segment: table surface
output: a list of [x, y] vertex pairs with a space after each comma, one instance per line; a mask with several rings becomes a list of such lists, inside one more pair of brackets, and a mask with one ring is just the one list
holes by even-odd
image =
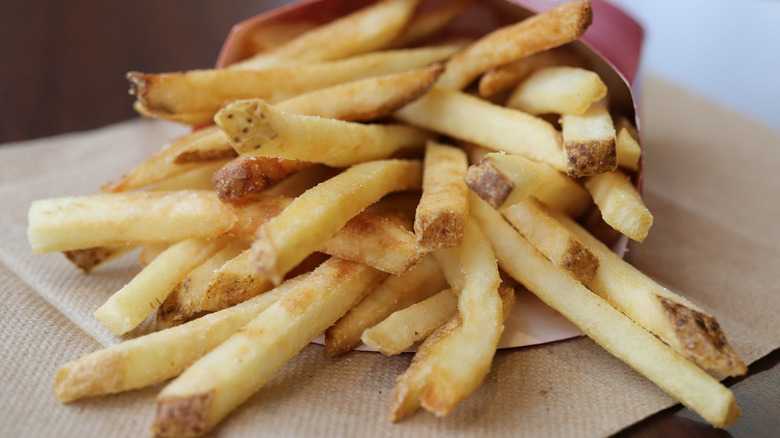
[[[23, 140], [94, 128], [136, 117], [124, 75], [131, 70], [158, 72], [210, 67], [216, 59], [221, 43], [234, 23], [282, 3], [244, 0], [234, 0], [228, 3], [199, 0], [108, 2], [97, 0], [75, 0], [68, 2], [32, 0], [24, 2], [0, 2], [0, 143]], [[747, 376], [725, 382], [735, 393], [743, 410], [741, 419], [728, 431], [716, 430], [696, 420], [695, 415], [678, 405], [655, 415], [621, 432], [620, 437], [670, 436], [700, 437], [727, 436], [744, 437], [771, 436], [777, 432], [777, 417], [780, 411], [780, 351], [776, 350], [752, 365]]]

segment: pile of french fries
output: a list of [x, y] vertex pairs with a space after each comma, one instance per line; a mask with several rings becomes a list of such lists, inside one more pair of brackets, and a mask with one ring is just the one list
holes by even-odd
[[139, 113], [198, 127], [192, 133], [166, 144], [154, 155], [102, 189], [101, 194], [34, 201], [29, 212], [29, 240], [35, 253], [62, 252], [85, 273], [138, 247], [141, 271], [93, 313], [113, 334], [124, 335], [151, 317], [159, 330], [94, 352], [62, 366], [56, 377], [56, 397], [63, 402], [135, 389], [172, 379], [159, 393], [152, 431], [157, 436], [196, 436], [211, 430], [314, 338], [324, 333], [325, 354], [342, 355], [364, 343], [388, 356], [417, 348], [410, 366], [398, 379], [389, 406], [393, 422], [420, 408], [445, 416], [477, 389], [487, 375], [517, 290], [528, 289], [579, 327], [589, 337], [717, 427], [729, 427], [740, 414], [733, 395], [713, 375], [742, 375], [746, 368], [711, 315], [637, 271], [608, 248], [618, 234], [640, 242], [646, 238], [653, 219], [635, 187], [642, 157], [632, 117], [611, 107], [609, 90], [576, 43], [593, 20], [589, 0], [575, 0], [480, 36], [444, 32], [467, 8], [469, 1], [451, 0], [425, 6], [414, 0], [380, 0], [328, 22], [282, 21], [257, 31], [256, 55], [223, 68], [159, 74], [128, 73]]

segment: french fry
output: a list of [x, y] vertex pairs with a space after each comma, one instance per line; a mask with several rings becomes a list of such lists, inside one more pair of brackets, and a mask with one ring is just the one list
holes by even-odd
[[99, 247], [62, 251], [66, 258], [85, 274], [89, 274], [92, 270], [101, 265], [122, 256], [135, 249], [136, 245], [117, 245], [113, 246], [101, 246]]
[[176, 285], [184, 279], [189, 272], [224, 247], [225, 242], [218, 239], [210, 241], [206, 241], [198, 239], [190, 239], [174, 244], [159, 255], [147, 266], [143, 269], [127, 284], [114, 294], [94, 312], [94, 316], [99, 320], [113, 333], [117, 335], [123, 334], [134, 328], [145, 319], [161, 304]]
[[246, 38], [247, 44], [250, 46], [248, 51], [254, 54], [262, 52], [268, 52], [297, 37], [337, 17], [326, 17], [322, 20], [316, 19], [303, 18], [294, 20], [288, 20], [271, 23], [252, 30], [251, 34]]
[[641, 157], [641, 148], [637, 140], [638, 136], [636, 129], [625, 117], [619, 117], [615, 125], [617, 133], [616, 144], [617, 159], [619, 167], [635, 172], [639, 170], [639, 165]]
[[161, 242], [159, 243], [147, 243], [142, 245], [140, 253], [138, 258], [138, 262], [141, 267], [145, 267], [149, 265], [156, 257], [167, 249], [171, 244], [167, 242]]
[[418, 98], [430, 89], [443, 70], [443, 65], [437, 64], [429, 67], [359, 80], [313, 91], [285, 100], [277, 105], [281, 110], [301, 115], [310, 115], [347, 121], [371, 121], [387, 116], [408, 103]]
[[239, 200], [250, 194], [264, 189], [272, 185], [296, 171], [312, 165], [309, 162], [268, 157], [257, 157], [239, 156], [226, 164], [212, 174], [212, 183], [220, 200], [225, 203]]
[[585, 187], [591, 194], [595, 203], [599, 208], [602, 217], [606, 223], [635, 241], [642, 242], [646, 237], [652, 225], [653, 219], [652, 213], [647, 209], [636, 188], [631, 182], [627, 175], [619, 170], [592, 176], [587, 178], [584, 183]]
[[532, 197], [502, 210], [502, 214], [535, 248], [549, 259], [555, 265], [565, 270], [587, 287], [595, 276], [599, 265], [599, 260], [582, 241], [551, 216], [551, 212]]
[[569, 218], [553, 213], [554, 217], [575, 235], [596, 254], [600, 261], [600, 266], [593, 281], [589, 284], [589, 288], [646, 329], [650, 331], [680, 354], [707, 370], [719, 371], [731, 376], [737, 376], [745, 373], [747, 368], [727, 342], [726, 337], [715, 318], [691, 302], [660, 285], [615, 254], [606, 246]]
[[534, 72], [513, 90], [506, 102], [506, 106], [536, 115], [549, 113], [582, 115], [592, 104], [604, 98], [607, 92], [607, 87], [597, 73], [580, 68], [561, 66], [543, 68]]
[[206, 143], [211, 144], [218, 138], [224, 143], [226, 139], [216, 128], [206, 128], [174, 140], [164, 145], [152, 156], [129, 171], [118, 179], [105, 184], [101, 188], [101, 192], [106, 193], [126, 192], [158, 183], [175, 175], [197, 168], [198, 164], [180, 164], [176, 162], [177, 156], [184, 150], [196, 144]]
[[379, 323], [365, 330], [361, 336], [361, 340], [367, 345], [387, 356], [399, 354], [407, 349], [417, 342], [423, 341], [437, 329], [457, 314], [457, 307], [458, 299], [451, 289], [446, 289], [424, 300], [394, 312]]
[[198, 306], [205, 311], [216, 311], [230, 307], [245, 301], [274, 287], [268, 278], [258, 273], [248, 248], [240, 254], [226, 262], [215, 271], [209, 282]]
[[289, 290], [299, 286], [303, 280], [299, 279], [287, 283], [272, 291], [227, 309], [204, 316], [181, 325], [135, 338], [88, 354], [61, 367], [56, 374], [55, 393], [58, 400], [65, 403], [88, 397], [110, 394], [141, 388], [175, 377], [199, 358], [218, 345], [268, 307]]
[[[361, 55], [337, 61], [315, 63], [258, 71], [246, 71], [217, 69], [155, 74], [131, 72], [126, 75], [130, 85], [130, 93], [136, 97], [138, 106], [146, 115], [189, 124], [200, 124], [209, 123], [220, 108], [236, 100], [252, 98], [261, 98], [272, 105], [297, 96], [337, 85], [385, 75], [398, 74], [444, 61], [461, 48], [462, 44], [454, 43], [414, 49], [399, 49]], [[199, 156], [192, 153], [181, 158], [191, 160]], [[217, 154], [218, 149], [210, 149], [210, 154]]]
[[232, 145], [240, 154], [251, 156], [266, 156], [315, 162], [337, 167], [342, 167], [364, 162], [389, 158], [398, 151], [407, 148], [421, 148], [431, 136], [429, 132], [406, 125], [369, 125], [308, 116], [300, 116], [284, 112], [258, 99], [233, 102], [218, 112], [214, 119], [216, 123], [229, 137]]
[[406, 226], [393, 219], [375, 215], [365, 212], [361, 212], [350, 219], [343, 227], [320, 246], [319, 251], [346, 259], [363, 263], [385, 272], [398, 275], [408, 271], [418, 264], [423, 258], [425, 253], [419, 250], [415, 242], [415, 235], [407, 230]]
[[447, 287], [446, 281], [433, 257], [429, 256], [425, 258], [416, 266], [407, 272], [396, 276], [389, 276], [364, 298], [329, 328], [325, 332], [325, 346], [326, 354], [330, 356], [337, 356], [345, 354], [360, 345], [362, 332], [383, 320], [395, 311], [404, 308], [429, 297]]
[[222, 160], [200, 162], [198, 166], [188, 171], [170, 177], [153, 186], [148, 188], [149, 191], [165, 191], [188, 190], [211, 190], [214, 188], [212, 180], [213, 174], [226, 165], [230, 161]]
[[309, 190], [294, 200], [292, 204], [280, 214], [259, 229], [252, 247], [261, 273], [268, 276], [276, 285], [280, 282], [284, 274], [321, 245], [332, 235], [346, 224], [348, 220], [368, 206], [390, 192], [419, 189], [421, 185], [421, 166], [419, 162], [403, 160], [386, 160], [370, 162], [353, 166], [337, 176]]
[[[458, 343], [462, 335], [458, 334], [463, 331], [461, 315], [456, 312], [451, 318], [432, 333], [425, 340], [418, 348], [410, 365], [404, 373], [397, 377], [392, 397], [390, 412], [390, 421], [397, 422], [420, 407], [422, 398], [432, 378], [432, 372], [437, 362], [442, 360], [443, 352], [451, 348], [460, 348]], [[498, 291], [501, 301], [504, 318], [511, 314], [515, 301], [515, 292], [513, 287], [501, 284]]]
[[426, 147], [423, 176], [422, 195], [416, 209], [414, 228], [417, 245], [424, 250], [429, 251], [460, 245], [468, 214], [467, 189], [463, 179], [468, 166], [468, 159], [465, 152], [458, 148], [430, 141]]
[[393, 42], [391, 47], [407, 47], [422, 42], [431, 37], [437, 34], [446, 27], [459, 16], [470, 4], [472, 0], [448, 0], [427, 9], [417, 11], [408, 24]]
[[235, 225], [237, 219], [229, 207], [219, 201], [214, 192], [202, 191], [177, 191], [173, 192], [139, 192], [68, 197], [34, 201], [29, 212], [28, 239], [35, 253], [81, 249], [102, 246], [163, 242], [174, 242], [191, 238], [212, 238], [227, 232]]
[[488, 97], [505, 90], [513, 88], [535, 71], [543, 68], [555, 66], [585, 67], [584, 61], [565, 46], [559, 48], [545, 51], [534, 54], [502, 66], [497, 67], [485, 72], [479, 79], [479, 92], [481, 96]]
[[157, 329], [163, 329], [182, 324], [203, 310], [200, 304], [215, 273], [223, 264], [237, 256], [244, 250], [249, 248], [249, 243], [241, 240], [231, 240], [221, 249], [195, 268], [175, 287], [158, 308], [156, 323]]
[[462, 246], [443, 249], [436, 252], [436, 260], [451, 259], [450, 265], [455, 264], [461, 267], [456, 272], [443, 268], [444, 273], [453, 289], [458, 291], [458, 285], [463, 284], [459, 295], [458, 310], [463, 322], [463, 329], [456, 335], [450, 335], [456, 339], [453, 347], [440, 351], [441, 355], [432, 367], [430, 380], [421, 398], [421, 403], [424, 408], [440, 416], [446, 415], [459, 403], [479, 387], [489, 371], [503, 328], [502, 303], [498, 290], [500, 282], [495, 256], [478, 225], [472, 218], [467, 223]]
[[458, 91], [448, 90], [435, 86], [425, 95], [395, 113], [397, 118], [409, 124], [453, 137], [457, 139], [475, 143], [493, 150], [522, 155], [534, 160], [550, 164], [554, 168], [565, 172], [566, 168], [560, 134], [552, 125], [541, 119], [515, 110], [492, 104], [479, 98]]
[[521, 201], [529, 196], [533, 196], [552, 209], [564, 212], [572, 217], [581, 217], [593, 203], [588, 192], [573, 179], [545, 164], [534, 162], [519, 155], [498, 153], [488, 153], [476, 164], [470, 165], [464, 180], [472, 191], [495, 208], [500, 209]]
[[554, 48], [578, 39], [592, 23], [592, 12], [590, 2], [586, 0], [575, 0], [561, 5], [545, 12], [534, 15], [518, 23], [498, 29], [479, 39], [450, 60], [444, 73], [440, 78], [438, 86], [450, 89], [463, 89], [481, 74], [493, 68], [498, 67], [545, 50]]
[[717, 427], [726, 428], [733, 424], [740, 412], [732, 392], [700, 368], [680, 355], [562, 270], [558, 269], [505, 221], [498, 212], [479, 200], [474, 200], [472, 213], [476, 215], [496, 254], [503, 269], [547, 304], [558, 311], [578, 327], [588, 336], [612, 354], [652, 381], [667, 393]]
[[576, 178], [609, 172], [617, 169], [618, 162], [617, 158], [615, 129], [604, 101], [591, 105], [583, 115], [565, 114], [561, 116], [563, 143], [567, 158], [567, 170], [569, 175]]
[[390, 45], [408, 23], [420, 1], [414, 0], [382, 0], [357, 11], [308, 31], [268, 52], [262, 52], [248, 59], [229, 65], [229, 69], [262, 70], [268, 68], [344, 58], [358, 54], [381, 49]]
[[234, 409], [262, 387], [281, 367], [315, 337], [332, 324], [387, 275], [367, 266], [332, 258], [308, 275], [299, 288], [288, 291], [282, 297], [222, 344], [200, 359], [164, 388], [157, 397], [157, 409], [152, 429], [155, 436], [201, 435], [211, 429]]

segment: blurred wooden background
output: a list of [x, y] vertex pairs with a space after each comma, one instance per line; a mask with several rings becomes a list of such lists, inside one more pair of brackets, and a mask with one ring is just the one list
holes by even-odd
[[282, 0], [167, 0], [163, 1], [145, 0], [119, 1], [87, 0], [12, 0], [0, 2], [0, 143], [47, 136], [60, 133], [92, 129], [137, 116], [131, 107], [133, 100], [129, 95], [125, 72], [135, 70], [155, 73], [213, 66], [222, 43], [233, 25], [243, 19], [286, 3]]

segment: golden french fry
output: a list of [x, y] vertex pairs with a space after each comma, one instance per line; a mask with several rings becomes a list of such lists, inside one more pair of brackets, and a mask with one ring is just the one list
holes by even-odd
[[136, 327], [140, 323], [158, 307], [177, 284], [183, 280], [190, 271], [205, 261], [225, 245], [224, 241], [217, 239], [210, 241], [206, 241], [198, 239], [191, 239], [174, 244], [159, 255], [147, 266], [140, 271], [131, 281], [114, 294], [101, 306], [94, 312], [94, 316], [99, 320], [114, 334], [121, 335]]
[[284, 274], [324, 243], [350, 219], [368, 206], [390, 192], [419, 189], [421, 185], [421, 165], [418, 161], [398, 160], [374, 161], [353, 166], [335, 177], [309, 190], [297, 198], [280, 214], [259, 229], [252, 247], [261, 273], [268, 276], [276, 285], [280, 282]]
[[467, 189], [464, 178], [468, 165], [467, 155], [462, 149], [430, 141], [426, 147], [423, 172], [422, 195], [416, 209], [414, 228], [417, 245], [427, 251], [460, 245], [468, 214]]
[[622, 168], [635, 172], [639, 170], [639, 165], [641, 157], [641, 148], [637, 140], [638, 134], [635, 127], [624, 117], [619, 117], [615, 125], [617, 131], [616, 146], [618, 165]]
[[425, 68], [369, 78], [321, 89], [290, 98], [277, 105], [280, 110], [301, 115], [309, 115], [348, 121], [371, 121], [387, 116], [427, 92], [443, 70], [443, 65], [438, 64]]
[[567, 170], [569, 175], [576, 178], [609, 172], [617, 169], [618, 162], [617, 158], [615, 129], [604, 100], [591, 105], [583, 115], [565, 114], [561, 116], [563, 143], [567, 158]]
[[569, 218], [553, 213], [554, 217], [574, 234], [597, 255], [600, 261], [600, 266], [593, 281], [589, 284], [589, 288], [636, 322], [654, 334], [680, 354], [707, 370], [716, 370], [732, 376], [743, 375], [748, 369], [727, 342], [726, 337], [715, 318], [691, 302], [660, 285], [612, 252], [609, 248]]
[[458, 299], [451, 289], [446, 289], [424, 300], [394, 312], [379, 323], [370, 328], [365, 330], [361, 336], [361, 340], [367, 345], [379, 351], [384, 355], [389, 356], [401, 353], [417, 342], [423, 341], [437, 329], [457, 314], [457, 305]]
[[486, 97], [491, 96], [501, 91], [508, 90], [516, 86], [533, 72], [542, 68], [557, 66], [584, 67], [585, 62], [565, 46], [560, 48], [545, 51], [534, 54], [502, 66], [497, 67], [485, 72], [479, 79], [479, 92], [481, 96]]
[[205, 128], [174, 140], [162, 146], [162, 148], [149, 158], [135, 167], [115, 181], [104, 184], [101, 188], [101, 192], [105, 193], [126, 192], [155, 184], [173, 176], [200, 167], [196, 163], [179, 163], [175, 160], [182, 151], [194, 145], [205, 143], [212, 144], [216, 141], [221, 141], [224, 145], [226, 141], [224, 135], [218, 129], [214, 128]]
[[163, 329], [182, 324], [204, 310], [200, 304], [217, 269], [249, 247], [249, 242], [238, 240], [232, 240], [227, 242], [225, 246], [191, 271], [170, 293], [158, 308], [156, 323], [157, 329]]
[[222, 160], [200, 162], [198, 166], [188, 171], [172, 176], [149, 188], [148, 191], [165, 191], [188, 190], [213, 190], [214, 186], [212, 180], [214, 173], [218, 171], [230, 161]]
[[357, 11], [308, 31], [268, 52], [262, 52], [246, 60], [231, 64], [228, 68], [237, 69], [260, 70], [275, 67], [345, 58], [349, 56], [381, 49], [390, 45], [408, 23], [418, 4], [419, 0], [382, 0]]
[[503, 208], [525, 199], [529, 196], [533, 196], [552, 209], [564, 212], [572, 217], [581, 217], [593, 203], [588, 192], [579, 184], [568, 176], [543, 163], [534, 162], [519, 155], [498, 153], [488, 153], [483, 156], [478, 163], [470, 166], [465, 177], [465, 182], [474, 193], [495, 208]]
[[458, 308], [463, 323], [462, 330], [451, 337], [456, 338], [454, 346], [441, 352], [441, 356], [432, 367], [430, 380], [421, 398], [421, 404], [427, 410], [439, 415], [446, 415], [459, 403], [479, 387], [489, 371], [503, 328], [502, 303], [498, 290], [500, 281], [495, 255], [475, 220], [470, 217], [465, 230], [463, 244], [458, 247], [438, 250], [435, 254], [437, 260], [450, 259], [447, 264], [460, 266], [457, 271], [442, 268], [448, 282], [456, 291], [460, 289]]
[[425, 95], [395, 113], [396, 118], [412, 125], [453, 137], [457, 139], [475, 143], [493, 150], [522, 155], [534, 160], [550, 164], [554, 168], [565, 172], [566, 168], [560, 133], [549, 123], [541, 119], [513, 109], [506, 108], [458, 91], [448, 90], [435, 86]]
[[612, 354], [652, 381], [667, 393], [717, 427], [726, 428], [733, 424], [740, 412], [732, 392], [700, 368], [677, 353], [642, 327], [630, 319], [565, 272], [557, 268], [506, 222], [497, 211], [479, 200], [473, 200], [472, 211], [477, 217], [498, 258], [503, 269], [551, 307], [557, 310], [578, 327], [588, 336]]
[[[411, 364], [404, 373], [397, 377], [392, 397], [390, 413], [390, 420], [395, 422], [401, 419], [421, 406], [421, 400], [432, 378], [432, 373], [437, 362], [443, 360], [445, 350], [461, 348], [459, 344], [462, 336], [459, 332], [463, 331], [461, 315], [455, 312], [454, 316], [428, 336], [422, 344], [418, 347]], [[511, 314], [515, 301], [515, 291], [513, 287], [502, 284], [498, 291], [501, 301], [504, 318]]]
[[[236, 100], [258, 98], [274, 104], [311, 92], [347, 83], [385, 75], [397, 74], [431, 65], [445, 60], [460, 48], [462, 44], [444, 44], [439, 46], [411, 49], [400, 49], [361, 55], [337, 61], [324, 62], [258, 71], [225, 70], [219, 69], [153, 74], [130, 72], [127, 77], [131, 87], [130, 91], [137, 99], [138, 108], [147, 115], [189, 124], [209, 124], [219, 109]], [[228, 153], [221, 149], [202, 147], [193, 150], [179, 159], [188, 160]]]
[[580, 68], [561, 66], [543, 68], [534, 72], [514, 89], [506, 102], [506, 106], [536, 115], [549, 113], [582, 115], [593, 103], [605, 98], [607, 91], [607, 87], [597, 73]]
[[290, 282], [272, 291], [222, 311], [210, 314], [175, 327], [141, 336], [86, 355], [61, 367], [57, 372], [55, 386], [55, 396], [62, 402], [70, 402], [83, 398], [115, 393], [145, 387], [176, 376], [203, 355], [218, 345], [268, 307], [289, 289], [295, 287], [296, 283]]
[[606, 223], [635, 241], [642, 242], [646, 237], [652, 225], [653, 219], [652, 213], [647, 209], [636, 188], [631, 182], [627, 175], [619, 170], [592, 176], [587, 178], [584, 183], [586, 188], [591, 194], [595, 203], [599, 208], [602, 217]]
[[85, 274], [89, 274], [92, 270], [101, 265], [124, 255], [133, 250], [137, 246], [133, 245], [115, 245], [113, 246], [103, 246], [97, 247], [62, 251], [66, 258]]
[[269, 279], [258, 273], [250, 251], [247, 249], [232, 259], [226, 262], [215, 271], [208, 284], [199, 304], [200, 308], [206, 311], [216, 311], [227, 308], [243, 302], [271, 289], [273, 286]]
[[239, 200], [250, 194], [267, 188], [294, 172], [313, 165], [309, 162], [268, 157], [257, 157], [239, 156], [227, 163], [212, 174], [211, 181], [220, 200], [224, 202], [230, 202]]
[[374, 124], [370, 125], [287, 113], [258, 99], [236, 101], [219, 111], [213, 120], [229, 137], [233, 147], [242, 155], [275, 157], [316, 162], [336, 167], [342, 167], [364, 162], [390, 158], [394, 153], [407, 148], [421, 148], [432, 135], [426, 131], [409, 126], [397, 124], [391, 125]]
[[332, 258], [308, 275], [299, 287], [289, 290], [278, 300], [223, 343], [196, 362], [163, 389], [157, 398], [157, 409], [152, 431], [157, 436], [199, 435], [208, 431], [267, 382], [273, 374], [315, 337], [332, 324], [387, 275], [367, 266]]
[[253, 54], [270, 51], [299, 36], [336, 17], [326, 17], [322, 20], [318, 16], [316, 20], [307, 18], [281, 21], [266, 24], [258, 28], [252, 29], [251, 34], [246, 37], [248, 47], [247, 51]]
[[99, 246], [134, 244], [157, 242], [174, 242], [191, 238], [213, 238], [232, 229], [237, 220], [230, 207], [219, 201], [214, 192], [181, 190], [173, 192], [139, 192], [68, 197], [34, 201], [29, 212], [28, 239], [35, 253], [91, 248]]
[[555, 265], [565, 270], [586, 286], [590, 284], [597, 272], [599, 265], [599, 260], [583, 242], [551, 216], [551, 212], [533, 198], [529, 198], [502, 210], [503, 215], [536, 249], [547, 257]]
[[425, 41], [426, 39], [435, 35], [446, 27], [453, 21], [460, 16], [463, 11], [469, 6], [472, 0], [449, 0], [420, 11], [414, 15], [398, 37], [392, 42], [392, 47], [405, 47]]
[[545, 50], [554, 48], [578, 39], [592, 23], [592, 12], [590, 2], [586, 0], [575, 0], [561, 5], [545, 12], [534, 15], [518, 23], [498, 29], [479, 39], [450, 60], [437, 85], [449, 89], [463, 89], [481, 74], [493, 68], [498, 67]]
[[330, 356], [339, 356], [350, 351], [361, 343], [361, 336], [365, 330], [380, 322], [395, 311], [409, 306], [427, 298], [440, 291], [448, 285], [434, 258], [430, 256], [425, 258], [415, 267], [407, 272], [396, 276], [389, 276], [364, 298], [329, 328], [325, 331], [325, 344], [326, 354]]

